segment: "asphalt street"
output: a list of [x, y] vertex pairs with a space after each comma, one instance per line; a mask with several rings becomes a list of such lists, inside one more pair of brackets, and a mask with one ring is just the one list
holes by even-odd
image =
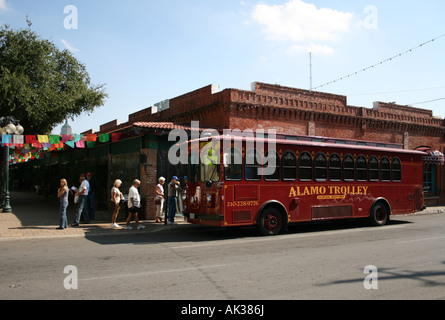
[[378, 228], [356, 221], [291, 226], [288, 233], [274, 237], [259, 237], [255, 228], [218, 229], [195, 226], [179, 229], [148, 233], [95, 236], [89, 237], [11, 241], [0, 242], [0, 299], [87, 300], [143, 299], [148, 300], [313, 300], [398, 300], [402, 299], [427, 300], [445, 299], [445, 213], [395, 217], [389, 226]]

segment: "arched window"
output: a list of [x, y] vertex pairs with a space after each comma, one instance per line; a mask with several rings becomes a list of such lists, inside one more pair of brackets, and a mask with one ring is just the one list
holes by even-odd
[[378, 182], [380, 178], [379, 165], [379, 161], [377, 157], [372, 155], [369, 161], [369, 181], [374, 182]]
[[312, 176], [313, 176], [312, 172], [313, 168], [313, 160], [311, 154], [308, 152], [302, 152], [299, 157], [298, 161], [299, 167], [299, 180], [302, 181], [312, 181]]
[[344, 181], [349, 182], [350, 182], [354, 181], [355, 177], [355, 162], [353, 156], [349, 154], [348, 154], [344, 157], [343, 162], [343, 175]]
[[224, 175], [226, 180], [231, 181], [241, 181], [243, 177], [242, 162], [242, 154], [240, 150], [236, 148], [229, 148], [224, 155]]
[[361, 181], [361, 182], [369, 180], [368, 179], [368, 166], [366, 157], [362, 155], [359, 155], [356, 162], [356, 175], [357, 181]]
[[[264, 160], [265, 161], [263, 162], [268, 161], [267, 163], [264, 163], [263, 171], [264, 177], [266, 181], [279, 181], [280, 179], [280, 159], [279, 154], [275, 151], [269, 150], [271, 151], [268, 151]], [[274, 158], [273, 164], [269, 161], [273, 159]]]
[[261, 175], [262, 159], [260, 153], [255, 149], [250, 149], [246, 152], [245, 161], [245, 179], [248, 181], [260, 181], [261, 179]]
[[282, 176], [284, 181], [296, 181], [297, 177], [297, 158], [294, 152], [290, 151], [286, 151], [283, 155], [282, 160]]
[[393, 182], [401, 182], [402, 178], [402, 167], [400, 159], [396, 157], [396, 158], [393, 159], [392, 164], [392, 178]]
[[391, 180], [391, 166], [390, 161], [388, 157], [383, 157], [381, 160], [381, 181], [386, 182], [392, 181]]
[[318, 181], [326, 181], [327, 179], [328, 167], [328, 163], [326, 155], [323, 153], [318, 153], [315, 157], [315, 180]]
[[329, 159], [329, 177], [330, 181], [335, 182], [341, 181], [341, 168], [342, 168], [340, 155], [336, 154], [332, 154]]

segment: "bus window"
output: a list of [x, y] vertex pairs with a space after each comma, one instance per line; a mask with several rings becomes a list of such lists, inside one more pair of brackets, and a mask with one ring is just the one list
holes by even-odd
[[224, 155], [224, 175], [226, 180], [231, 181], [241, 181], [243, 177], [242, 168], [242, 154], [239, 150], [235, 148], [232, 148], [227, 150], [227, 151]]
[[260, 181], [261, 179], [260, 170], [262, 166], [260, 162], [261, 160], [261, 156], [259, 152], [255, 149], [250, 149], [246, 152], [245, 167], [245, 179], [248, 181]]
[[368, 179], [368, 167], [366, 157], [362, 155], [361, 155], [357, 158], [356, 165], [356, 175], [357, 181], [361, 181], [361, 182], [369, 180]]
[[315, 157], [315, 180], [318, 181], [326, 181], [327, 179], [328, 166], [327, 159], [326, 155], [323, 153], [318, 153]]
[[302, 152], [299, 157], [298, 161], [299, 165], [299, 180], [302, 181], [312, 181], [313, 160], [311, 154], [307, 152]]
[[189, 162], [190, 163], [188, 173], [188, 180], [191, 182], [198, 182], [200, 181], [199, 170], [200, 165], [195, 163], [199, 163], [199, 156], [200, 155], [196, 156], [192, 153], [189, 158], [190, 159]]
[[264, 164], [264, 171], [267, 168], [272, 171], [273, 169], [273, 173], [269, 175], [266, 175], [266, 172], [264, 173], [265, 177], [264, 177], [266, 181], [279, 181], [280, 179], [280, 159], [279, 154], [275, 151], [267, 151], [266, 158], [273, 157], [275, 157], [275, 166], [272, 168], [269, 163], [268, 165]]
[[283, 156], [282, 163], [282, 172], [283, 180], [286, 181], [296, 181], [297, 177], [297, 158], [294, 152], [290, 151], [286, 151]]
[[385, 157], [383, 157], [381, 161], [381, 181], [385, 182], [389, 182], [391, 179], [391, 167], [389, 158]]
[[329, 159], [329, 177], [330, 181], [335, 182], [341, 181], [341, 159], [339, 155], [337, 154], [332, 154]]
[[204, 150], [201, 152], [207, 152], [204, 159], [206, 160], [201, 163], [201, 181], [204, 182], [209, 181], [218, 182], [220, 179], [219, 164], [218, 166], [219, 161], [217, 151], [214, 149], [210, 148], [206, 150], [202, 149]]
[[343, 162], [343, 175], [344, 181], [349, 182], [350, 182], [354, 181], [355, 177], [355, 163], [354, 159], [352, 155], [349, 154], [345, 156]]
[[401, 162], [399, 158], [394, 158], [392, 162], [392, 178], [393, 182], [401, 182], [402, 178], [402, 171]]
[[375, 156], [371, 156], [369, 163], [369, 181], [374, 182], [378, 182], [380, 177], [379, 168], [379, 162], [377, 157]]

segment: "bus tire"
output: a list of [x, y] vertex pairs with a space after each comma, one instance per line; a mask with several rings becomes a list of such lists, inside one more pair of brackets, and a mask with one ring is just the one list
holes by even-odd
[[261, 212], [258, 217], [257, 222], [258, 229], [261, 235], [266, 236], [271, 236], [279, 234], [283, 226], [283, 218], [281, 212], [277, 208], [271, 207], [265, 207]]
[[383, 203], [379, 202], [375, 204], [371, 210], [371, 214], [370, 219], [371, 224], [375, 226], [383, 226], [387, 224], [389, 222], [390, 218], [390, 212], [388, 207]]

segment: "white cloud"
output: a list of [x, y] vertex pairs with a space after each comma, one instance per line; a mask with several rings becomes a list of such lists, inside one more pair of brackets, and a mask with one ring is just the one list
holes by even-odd
[[[283, 5], [275, 5], [259, 4], [254, 7], [252, 14], [253, 20], [263, 26], [263, 32], [268, 40], [285, 42], [290, 45], [289, 52], [296, 53], [306, 47], [306, 54], [311, 49], [320, 53], [330, 54], [335, 51], [325, 44], [331, 42], [338, 40], [342, 34], [351, 28], [354, 15], [351, 13], [343, 12], [328, 8], [317, 8], [315, 5], [307, 3], [301, 0], [290, 0]], [[324, 42], [322, 44], [315, 42]]]
[[64, 39], [61, 39], [62, 44], [64, 45], [66, 49], [73, 53], [75, 52], [79, 52], [80, 50], [74, 47], [74, 46]]
[[5, 1], [7, 0], [0, 0], [0, 11], [6, 11], [10, 10], [9, 4]]

